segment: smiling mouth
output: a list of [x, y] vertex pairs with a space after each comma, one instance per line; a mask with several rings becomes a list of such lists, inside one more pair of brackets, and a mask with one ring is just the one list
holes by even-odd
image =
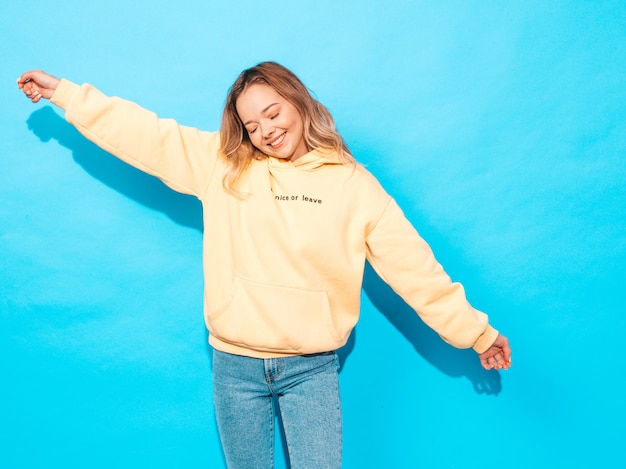
[[286, 132], [285, 132], [282, 134], [277, 138], [268, 144], [272, 147], [276, 147], [280, 145], [284, 141], [286, 134]]

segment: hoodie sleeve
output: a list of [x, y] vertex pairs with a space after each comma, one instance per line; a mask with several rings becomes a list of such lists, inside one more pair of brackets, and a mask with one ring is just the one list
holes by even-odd
[[162, 180], [166, 184], [176, 191], [200, 197], [215, 170], [219, 145], [219, 132], [205, 132], [192, 128], [178, 125], [173, 119], [161, 119], [153, 113], [131, 102], [115, 97], [106, 96], [89, 84], [77, 85], [63, 78], [50, 101], [65, 110], [66, 120], [88, 139], [106, 151], [135, 167]]
[[488, 349], [496, 339], [498, 332], [489, 325], [487, 315], [473, 308], [468, 302], [462, 285], [452, 281], [435, 258], [430, 248], [406, 218], [395, 201], [391, 199], [378, 222], [367, 237], [368, 260], [380, 277], [410, 306], [417, 312], [424, 322], [438, 333], [445, 341], [458, 348], [473, 348], [476, 352], [481, 353]]

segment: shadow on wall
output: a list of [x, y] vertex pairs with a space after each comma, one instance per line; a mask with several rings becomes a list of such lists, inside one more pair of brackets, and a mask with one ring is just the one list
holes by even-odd
[[178, 193], [169, 188], [156, 178], [140, 171], [119, 160], [101, 149], [82, 136], [72, 125], [68, 123], [48, 105], [32, 113], [27, 121], [28, 128], [43, 142], [47, 142], [52, 139], [57, 140], [59, 144], [71, 150], [75, 161], [81, 166], [92, 176], [121, 194], [153, 210], [161, 211], [178, 224], [202, 231], [202, 216], [200, 202], [196, 199], [190, 196]]
[[466, 376], [471, 382], [477, 394], [497, 395], [502, 391], [501, 376], [498, 371], [486, 371], [480, 364], [477, 354], [472, 349], [466, 350], [456, 349], [445, 342], [417, 316], [413, 309], [408, 306], [387, 284], [383, 282], [368, 264], [365, 273], [363, 287], [368, 297], [376, 307], [413, 346], [418, 353], [442, 372], [451, 377], [457, 377]]

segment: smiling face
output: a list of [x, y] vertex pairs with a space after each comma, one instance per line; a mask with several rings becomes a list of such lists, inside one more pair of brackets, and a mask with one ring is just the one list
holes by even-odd
[[249, 86], [238, 98], [236, 102], [237, 113], [243, 123], [252, 144], [264, 154], [278, 158], [294, 161], [310, 151], [303, 137], [304, 122], [297, 109], [270, 86], [256, 83]]

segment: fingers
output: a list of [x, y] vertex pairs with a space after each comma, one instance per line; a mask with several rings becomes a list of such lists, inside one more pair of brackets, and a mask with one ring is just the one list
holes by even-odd
[[21, 87], [26, 97], [30, 99], [34, 103], [39, 102], [43, 96], [39, 88], [34, 82], [30, 81], [26, 81]]
[[511, 365], [511, 350], [508, 339], [500, 333], [491, 347], [480, 355], [481, 365], [488, 370], [494, 369], [499, 370], [507, 370]]
[[31, 77], [31, 72], [27, 72], [21, 76], [18, 80], [18, 88], [22, 89], [26, 97], [30, 99], [34, 103], [39, 102], [44, 96], [42, 90], [39, 86]]
[[504, 358], [505, 360], [509, 365], [510, 367], [511, 361], [511, 349], [507, 341], [503, 349]]
[[36, 93], [31, 99], [32, 102], [35, 103], [39, 102], [40, 101], [42, 97], [41, 93]]
[[25, 94], [32, 102], [36, 103], [43, 98], [50, 99], [54, 93], [60, 81], [59, 79], [40, 70], [33, 70], [23, 73], [17, 80], [18, 88], [23, 90]]
[[483, 367], [487, 370], [490, 370], [496, 368], [497, 364], [495, 357], [491, 356], [490, 357], [486, 357], [480, 360]]
[[486, 354], [481, 357], [481, 365], [487, 370], [495, 369], [496, 370], [507, 370], [511, 365], [510, 354], [510, 350], [507, 358], [506, 354], [502, 351], [498, 350], [490, 354]]
[[24, 73], [17, 79], [18, 88], [22, 90], [26, 83], [32, 81], [33, 71], [29, 71]]
[[504, 370], [508, 369], [509, 365], [508, 361], [506, 360], [505, 359], [502, 353], [498, 353], [490, 360], [490, 365], [492, 365], [492, 368], [497, 370], [504, 369]]

